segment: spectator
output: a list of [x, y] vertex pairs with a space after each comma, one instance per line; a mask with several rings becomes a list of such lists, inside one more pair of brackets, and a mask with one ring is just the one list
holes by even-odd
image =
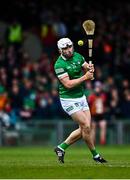
[[94, 92], [88, 97], [88, 101], [90, 105], [90, 108], [92, 116], [92, 122], [93, 136], [95, 143], [96, 141], [96, 130], [99, 125], [100, 131], [100, 143], [101, 145], [105, 145], [106, 143], [106, 137], [107, 121], [105, 115], [106, 111], [106, 108], [107, 96], [105, 92], [103, 92], [103, 86], [101, 82], [100, 81], [96, 81], [95, 84]]
[[121, 104], [121, 113], [123, 118], [129, 119], [130, 117], [130, 88], [128, 91], [127, 89], [124, 93], [124, 99]]
[[110, 104], [109, 103], [110, 107], [110, 113], [109, 111], [111, 119], [111, 120], [115, 120], [120, 117], [121, 111], [120, 113], [121, 109], [120, 111], [120, 106], [119, 93], [117, 88], [116, 87], [112, 87], [114, 88], [111, 88], [111, 90], [109, 94], [109, 98]]
[[50, 59], [53, 55], [54, 53], [55, 48], [56, 50], [55, 46], [57, 38], [56, 35], [53, 25], [50, 23], [48, 24], [42, 24], [41, 27], [41, 40], [43, 45], [43, 49], [48, 55]]
[[23, 103], [23, 96], [22, 98], [20, 89], [19, 84], [12, 84], [11, 90], [9, 95], [10, 101], [10, 103], [12, 110], [10, 114], [11, 118], [11, 121], [14, 127], [16, 126], [16, 124], [20, 119], [19, 120], [20, 115], [20, 111], [22, 107]]
[[11, 123], [10, 122], [9, 110], [10, 112], [9, 102], [9, 98], [7, 92], [3, 86], [1, 84], [0, 87], [0, 120], [3, 126], [8, 127], [6, 128], [10, 127]]

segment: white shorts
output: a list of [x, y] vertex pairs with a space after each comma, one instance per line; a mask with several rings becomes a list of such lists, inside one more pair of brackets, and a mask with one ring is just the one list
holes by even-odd
[[60, 98], [60, 101], [63, 109], [67, 114], [71, 115], [76, 112], [80, 110], [86, 111], [84, 110], [89, 110], [89, 108], [86, 98], [85, 94], [83, 97], [79, 98], [73, 98], [75, 99], [67, 98], [69, 99], [65, 98]]

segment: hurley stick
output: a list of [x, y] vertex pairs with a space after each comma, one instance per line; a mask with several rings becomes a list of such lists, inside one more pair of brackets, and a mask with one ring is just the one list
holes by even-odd
[[92, 64], [92, 57], [93, 43], [94, 33], [95, 29], [95, 25], [94, 21], [90, 20], [85, 20], [82, 25], [87, 35], [88, 43], [88, 52], [89, 60], [89, 64]]

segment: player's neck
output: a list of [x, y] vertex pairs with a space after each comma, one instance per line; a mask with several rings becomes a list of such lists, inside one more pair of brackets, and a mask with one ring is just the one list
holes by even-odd
[[65, 58], [61, 53], [61, 57], [65, 60], [67, 60], [67, 58]]
[[62, 59], [66, 61], [73, 59], [71, 58], [73, 57], [67, 58], [65, 57], [61, 54]]

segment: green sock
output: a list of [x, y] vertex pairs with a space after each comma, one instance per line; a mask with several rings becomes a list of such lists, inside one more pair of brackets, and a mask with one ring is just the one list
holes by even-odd
[[92, 149], [91, 152], [93, 156], [93, 157], [99, 154], [97, 153], [96, 149]]
[[69, 146], [69, 144], [63, 143], [62, 143], [59, 145], [57, 146], [64, 150], [66, 150]]

